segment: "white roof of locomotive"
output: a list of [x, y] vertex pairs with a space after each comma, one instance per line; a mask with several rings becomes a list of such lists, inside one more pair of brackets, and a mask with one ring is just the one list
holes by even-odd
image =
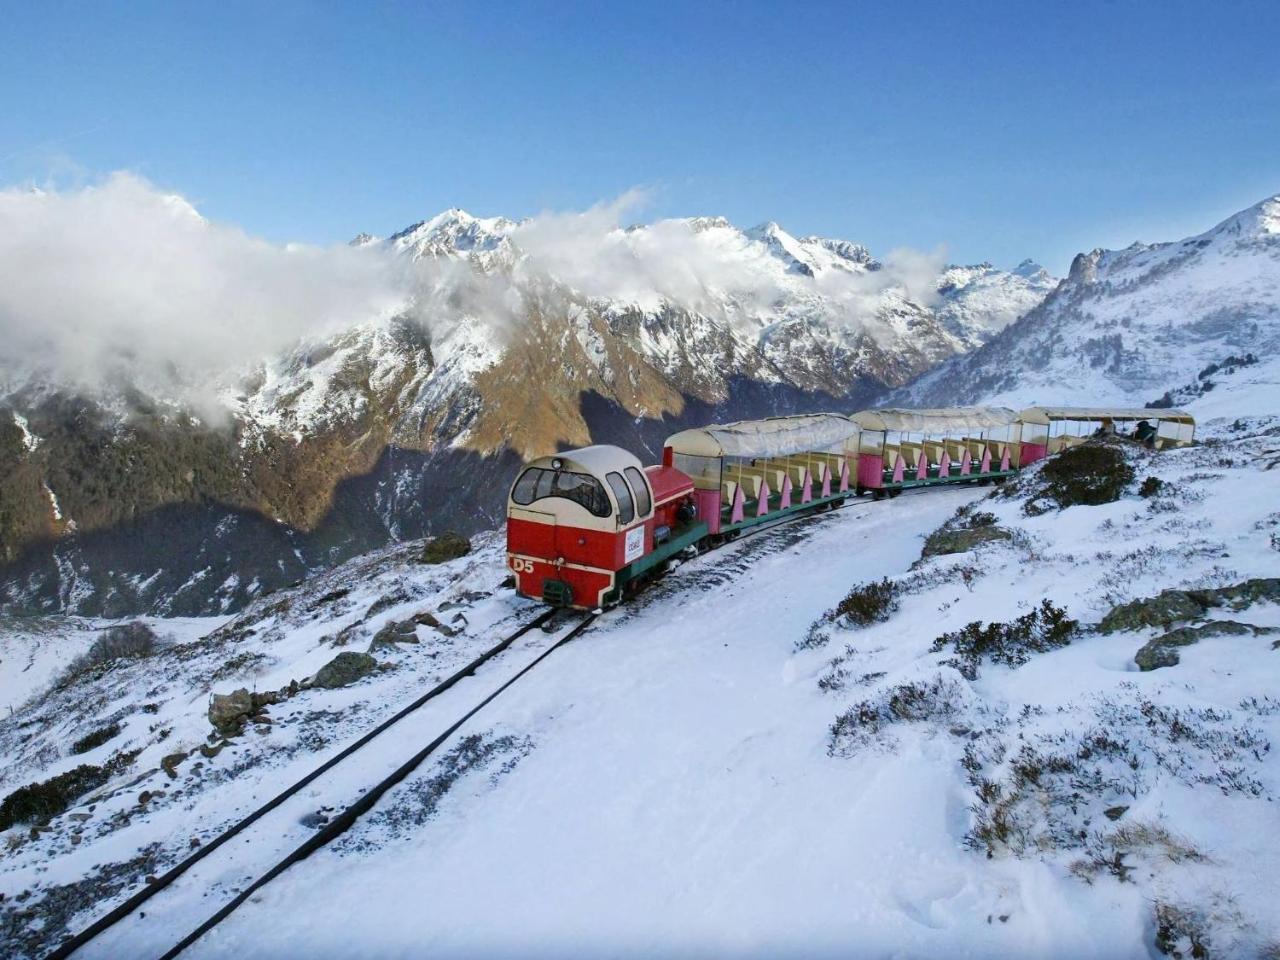
[[843, 445], [845, 441], [858, 433], [858, 425], [845, 415], [825, 413], [775, 417], [759, 420], [734, 422], [684, 430], [667, 438], [665, 445], [684, 455], [708, 457], [778, 457], [809, 451], [819, 451]]
[[922, 409], [907, 409], [891, 408], [859, 411], [851, 416], [863, 429], [870, 431], [897, 431], [927, 433], [947, 433], [966, 430], [980, 430], [1006, 426], [1018, 420], [1018, 413], [1006, 407], [975, 406], [969, 407]]
[[532, 467], [552, 469], [553, 461], [560, 461], [564, 470], [583, 473], [602, 478], [608, 472], [621, 471], [628, 467], [643, 469], [641, 461], [627, 450], [611, 445], [593, 445], [587, 447], [565, 451], [536, 459], [526, 464], [526, 468]]

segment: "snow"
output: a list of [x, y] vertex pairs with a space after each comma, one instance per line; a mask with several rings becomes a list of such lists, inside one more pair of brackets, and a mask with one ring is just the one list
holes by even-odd
[[[990, 499], [984, 487], [918, 491], [782, 526], [682, 565], [634, 603], [609, 612], [500, 697], [339, 841], [273, 881], [189, 952], [191, 956], [415, 956], [425, 941], [447, 956], [779, 956], [803, 946], [805, 954], [1112, 957], [1150, 951], [1154, 903], [1196, 911], [1226, 956], [1257, 951], [1280, 936], [1271, 905], [1280, 893], [1280, 850], [1263, 828], [1280, 788], [1280, 773], [1264, 743], [1280, 738], [1280, 659], [1269, 636], [1212, 638], [1182, 649], [1179, 665], [1141, 674], [1131, 658], [1153, 632], [1081, 636], [1014, 669], [985, 662], [971, 681], [930, 647], [935, 637], [972, 620], [1011, 620], [1049, 598], [1089, 625], [1118, 603], [1172, 586], [1216, 586], [1279, 573], [1280, 476], [1258, 462], [1277, 421], [1232, 419], [1201, 425], [1203, 446], [1154, 455], [1134, 449], [1136, 476], [1156, 475], [1170, 484], [1160, 495], [1025, 517], [1022, 496]], [[505, 574], [497, 536], [463, 560], [428, 569], [407, 564], [409, 545], [368, 556], [286, 594], [265, 598], [204, 641], [185, 633], [180, 675], [160, 666], [119, 676], [107, 693], [106, 715], [145, 696], [160, 709], [87, 759], [100, 763], [114, 748], [144, 747], [135, 769], [153, 768], [160, 755], [204, 742], [206, 693], [245, 684], [269, 690], [316, 671], [348, 629], [361, 639], [422, 608], [466, 617], [455, 639], [419, 628], [420, 644], [378, 653], [398, 667], [343, 691], [308, 691], [271, 711], [271, 728], [239, 737], [214, 759], [185, 761], [175, 782], [156, 771], [117, 792], [100, 793], [81, 845], [67, 846], [65, 818], [47, 838], [21, 846], [0, 869], [0, 891], [70, 882], [155, 843], [176, 857], [357, 736], [537, 608], [493, 587]], [[551, 644], [561, 629], [533, 635], [254, 827], [246, 843], [221, 851], [85, 952], [89, 958], [159, 952], [310, 833], [306, 816], [339, 808]], [[1014, 807], [1025, 847], [971, 849], [981, 807], [973, 773], [1006, 785], [1023, 748], [1048, 754], [1099, 726], [1126, 743], [1139, 765], [1063, 807], [1047, 774], [1040, 795]], [[937, 682], [944, 691], [930, 715], [836, 738], [834, 718], [859, 702], [878, 703], [906, 685]], [[918, 562], [923, 537], [970, 503], [1016, 534], [1014, 540]], [[822, 618], [853, 585], [889, 575], [902, 584], [901, 609], [887, 621], [859, 629]], [[0, 788], [31, 779], [46, 748], [40, 737], [18, 750]], [[1225, 616], [1263, 627], [1280, 627], [1278, 606], [1263, 603]], [[236, 652], [258, 657], [241, 672], [208, 682], [213, 667]], [[1177, 710], [1193, 732], [1178, 740], [1150, 718]], [[1096, 865], [1122, 844], [1125, 883]], [[139, 811], [134, 798], [142, 788], [173, 793]], [[79, 736], [92, 723], [82, 715], [56, 736]], [[68, 756], [41, 769], [44, 777], [82, 760]], [[1129, 808], [1114, 825], [1101, 811], [1116, 804]], [[361, 613], [382, 596], [391, 602], [371, 618]], [[149, 746], [151, 725], [173, 731]]]
[[38, 447], [40, 443], [40, 439], [30, 432], [27, 418], [21, 415], [17, 411], [13, 411], [12, 414], [14, 422], [21, 432], [23, 445], [28, 452], [34, 452]]
[[49, 486], [47, 482], [43, 482], [42, 486], [50, 505], [50, 509], [55, 521], [61, 521], [63, 516], [59, 502], [54, 492]]
[[1157, 400], [1164, 391], [1194, 381], [1204, 368], [1250, 352], [1266, 364], [1280, 361], [1280, 239], [1274, 227], [1280, 216], [1280, 197], [1273, 197], [1233, 216], [1202, 234], [1176, 242], [1134, 245], [1119, 251], [1095, 250], [1077, 257], [1069, 277], [1040, 305], [978, 349], [931, 370], [891, 400], [905, 406], [981, 401], [1016, 406], [1073, 402], [1087, 383], [1092, 403], [1134, 406]]
[[[1155, 955], [1156, 910], [1181, 910], [1223, 956], [1263, 956], [1280, 942], [1280, 846], [1270, 828], [1280, 780], [1272, 745], [1280, 736], [1280, 659], [1275, 634], [1212, 637], [1179, 649], [1179, 664], [1140, 673], [1133, 656], [1158, 630], [1098, 634], [1091, 629], [1114, 605], [1172, 588], [1210, 588], [1280, 574], [1280, 352], [1211, 375], [1216, 387], [1187, 401], [1200, 421], [1197, 447], [1157, 454], [1131, 450], [1136, 480], [1117, 502], [1026, 516], [1026, 494], [990, 498], [985, 487], [919, 491], [782, 526], [682, 565], [635, 602], [608, 613], [499, 698], [343, 838], [271, 883], [187, 954], [193, 957], [310, 955], [417, 956], [425, 943], [444, 956], [845, 956], [1098, 957]], [[53, 684], [107, 623], [67, 618], [0, 623], [0, 707], [13, 713], [0, 735], [0, 792], [137, 749], [129, 769], [86, 797], [34, 840], [23, 827], [6, 832], [0, 871], [0, 932], [59, 931], [57, 886], [89, 881], [71, 930], [295, 779], [536, 612], [505, 589], [501, 534], [492, 534], [468, 558], [431, 568], [414, 563], [412, 543], [362, 557], [224, 621], [149, 621], [166, 638], [156, 658], [117, 664], [75, 687]], [[1205, 364], [1273, 338], [1278, 197], [1187, 241], [1088, 255], [1026, 327], [1058, 350], [1036, 364], [1018, 350], [1004, 359], [1017, 381], [997, 384], [982, 400], [1130, 403], [1203, 382]], [[544, 650], [558, 634], [536, 633], [313, 786], [84, 952], [91, 958], [159, 953], [311, 832], [304, 819], [340, 808]], [[249, 422], [302, 435], [368, 400], [336, 384], [358, 357], [370, 382], [395, 384], [400, 363], [422, 365], [404, 388], [421, 417], [500, 356], [482, 316], [463, 314], [437, 333], [429, 365], [382, 319], [340, 341], [266, 365], [261, 388], [240, 399]], [[339, 650], [363, 650], [381, 627], [429, 610], [458, 634], [418, 628], [418, 642], [376, 652], [388, 668], [345, 690], [300, 692], [209, 758], [192, 752], [172, 780], [158, 769], [161, 757], [210, 745], [207, 697], [243, 686], [267, 691], [312, 674]], [[1032, 654], [1019, 668], [985, 662], [968, 678], [933, 641], [972, 622], [1012, 621], [1048, 598], [1085, 626], [1067, 647]], [[706, 241], [746, 258], [776, 244], [779, 283], [810, 284], [812, 273], [864, 270], [859, 252], [766, 226], [753, 237], [715, 218], [687, 222]], [[462, 244], [474, 253], [506, 256], [513, 226], [450, 212], [394, 242]], [[1013, 537], [959, 554], [921, 559], [922, 539], [964, 506], [990, 516]], [[898, 611], [862, 628], [824, 616], [852, 586], [887, 576], [900, 586]], [[703, 316], [649, 315], [637, 334], [647, 354], [674, 363], [682, 343], [672, 329], [722, 322]], [[576, 304], [566, 330], [603, 370], [609, 355], [591, 322], [627, 313], [624, 303]], [[789, 351], [789, 327], [821, 315], [801, 311], [781, 321], [759, 304], [729, 305], [778, 356]], [[950, 294], [973, 290], [1016, 311], [1017, 291], [985, 266], [951, 269]], [[1144, 342], [1142, 361], [1090, 367], [1085, 343], [1120, 332]], [[900, 291], [888, 292], [880, 322], [889, 336], [908, 338], [919, 315]], [[159, 853], [118, 888], [93, 886], [103, 864], [121, 864], [150, 849]], [[1280, 605], [1211, 614], [1266, 629], [1280, 628]], [[85, 755], [70, 755], [68, 744], [114, 719], [123, 732]], [[913, 720], [883, 710], [907, 689], [934, 689]], [[1008, 800], [1008, 835], [992, 841], [993, 798]], [[70, 546], [54, 555], [75, 591], [79, 559]], [[836, 719], [865, 705], [881, 720], [845, 728]], [[1013, 271], [1029, 284], [1053, 282], [1027, 263]], [[1167, 484], [1155, 497], [1136, 493], [1147, 475]], [[23, 921], [12, 906], [23, 890], [34, 917]], [[1248, 314], [1215, 326], [1222, 303]]]

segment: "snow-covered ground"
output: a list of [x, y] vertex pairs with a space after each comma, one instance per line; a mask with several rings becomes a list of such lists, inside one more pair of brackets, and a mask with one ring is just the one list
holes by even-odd
[[[1280, 572], [1280, 420], [1230, 418], [1201, 428], [1201, 446], [1157, 455], [1129, 450], [1134, 476], [1117, 501], [1027, 515], [1038, 470], [996, 496], [985, 487], [915, 492], [781, 527], [683, 565], [631, 605], [607, 613], [506, 692], [342, 838], [271, 883], [189, 951], [190, 957], [437, 956], [1157, 956], [1160, 943], [1188, 954], [1197, 941], [1215, 956], [1266, 956], [1280, 945], [1280, 846], [1274, 827], [1280, 776], [1271, 746], [1280, 736], [1280, 637], [1251, 629], [1280, 627], [1280, 607], [1266, 600], [1205, 612], [1245, 630], [1178, 647], [1179, 663], [1143, 673], [1133, 656], [1162, 629], [1094, 631], [1114, 606], [1171, 588], [1220, 588]], [[140, 883], [403, 705], [535, 610], [502, 588], [501, 539], [492, 537], [466, 558], [430, 568], [411, 563], [412, 546], [380, 552], [256, 604], [200, 641], [189, 623], [150, 660], [127, 663], [27, 702], [0, 728], [0, 791], [138, 748], [126, 769], [35, 836], [15, 827], [0, 857], [0, 934], [19, 957], [101, 913]], [[88, 950], [85, 956], [150, 956], [174, 943], [329, 814], [412, 753], [555, 639], [536, 631], [419, 716], [308, 789], [246, 842], [231, 844]], [[363, 650], [380, 627], [425, 611], [459, 633], [419, 626], [415, 643], [376, 651], [392, 667], [342, 690], [302, 690], [213, 755], [182, 759], [172, 780], [157, 767], [164, 756], [217, 744], [205, 715], [208, 694], [244, 685], [267, 691], [309, 675], [340, 650]], [[1030, 654], [1017, 668], [985, 659], [962, 670], [933, 641], [974, 621], [1011, 623], [1048, 599], [1082, 624], [1066, 646]], [[896, 583], [897, 611], [864, 627], [826, 614], [856, 585], [886, 577]], [[999, 529], [1009, 537], [921, 560], [925, 537], [961, 511], [949, 527]], [[116, 716], [125, 732], [83, 756], [70, 756], [66, 744]]]

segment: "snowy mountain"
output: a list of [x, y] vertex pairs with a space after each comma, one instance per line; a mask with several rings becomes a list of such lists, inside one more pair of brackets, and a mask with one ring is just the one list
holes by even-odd
[[937, 313], [945, 328], [971, 349], [980, 346], [1013, 322], [1036, 307], [1051, 293], [1058, 283], [1044, 268], [1030, 260], [1024, 260], [1012, 272], [997, 270], [988, 262], [974, 266], [949, 266], [938, 279], [938, 290], [943, 299]]
[[[1123, 471], [1111, 502], [1044, 505], [1045, 463], [1004, 487], [917, 490], [885, 503], [860, 502], [753, 536], [685, 563], [630, 604], [604, 614], [477, 713], [337, 839], [276, 877], [186, 952], [195, 958], [413, 954], [426, 941], [443, 956], [951, 956], [1002, 957], [1273, 956], [1280, 941], [1280, 842], [1271, 828], [1280, 782], [1274, 745], [1280, 736], [1279, 470], [1280, 421], [1239, 410], [1201, 429], [1201, 446], [1154, 454], [1132, 445], [1103, 446], [1103, 480]], [[484, 535], [468, 557], [424, 566], [417, 543], [386, 548], [253, 602], [236, 617], [143, 621], [142, 628], [66, 616], [0, 623], [0, 686], [13, 715], [0, 731], [0, 841], [0, 940], [14, 959], [41, 956], [439, 682], [538, 611], [506, 588], [501, 536]], [[526, 634], [475, 673], [289, 799], [85, 948], [84, 957], [157, 956], [556, 643], [569, 619]], [[841, 606], [871, 583], [889, 583], [880, 608]]]
[[854, 408], [979, 342], [1049, 285], [1042, 275], [973, 268], [874, 259], [865, 248], [846, 241], [793, 236], [774, 223], [743, 231], [721, 218], [693, 218], [620, 228], [585, 215], [517, 221], [451, 209], [384, 239], [361, 234], [352, 245], [399, 265], [410, 291], [399, 310], [305, 343], [204, 388], [219, 397], [213, 417], [141, 382], [114, 383], [95, 395], [37, 378], [18, 378], [0, 403], [0, 608], [35, 612], [198, 614], [237, 608], [259, 593], [386, 542], [455, 527], [470, 531], [489, 527], [500, 515], [503, 483], [519, 459], [594, 441], [614, 441], [654, 456], [663, 437], [687, 424], [820, 408]]
[[927, 405], [981, 400], [1016, 405], [1034, 402], [1072, 402], [1080, 397], [1084, 385], [1095, 402], [1143, 405], [1181, 391], [1183, 398], [1205, 392], [1204, 383], [1220, 368], [1252, 368], [1238, 376], [1275, 391], [1280, 368], [1280, 194], [1236, 214], [1205, 233], [1176, 242], [1133, 245], [1119, 252], [1098, 249], [1076, 256], [1069, 275], [1047, 298], [980, 348], [939, 366], [893, 396], [897, 401]]

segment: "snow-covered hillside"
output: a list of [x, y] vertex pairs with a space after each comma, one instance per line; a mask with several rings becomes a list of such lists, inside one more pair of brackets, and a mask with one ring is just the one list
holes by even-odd
[[[1092, 468], [1118, 498], [1060, 507], [1045, 499], [1046, 464], [1004, 487], [916, 491], [777, 528], [684, 564], [633, 603], [607, 613], [494, 702], [339, 840], [273, 881], [191, 950], [191, 956], [412, 955], [427, 941], [443, 956], [790, 955], [1093, 957], [1180, 955], [1271, 956], [1279, 945], [1280, 845], [1269, 828], [1280, 784], [1274, 744], [1280, 736], [1280, 468], [1280, 419], [1241, 412], [1202, 427], [1197, 447], [1157, 454], [1121, 445]], [[505, 590], [500, 538], [493, 536], [467, 557], [434, 567], [415, 564], [416, 545], [382, 551], [259, 601], [200, 640], [188, 623], [147, 656], [99, 664], [20, 706], [0, 732], [0, 794], [89, 762], [108, 773], [46, 827], [9, 829], [0, 866], [0, 935], [15, 956], [34, 956], [390, 713], [535, 609]], [[230, 845], [85, 952], [100, 957], [157, 953], [541, 651], [558, 635], [535, 632], [438, 701], [403, 734], [382, 738], [259, 824], [248, 843]], [[208, 695], [240, 688], [283, 693], [233, 735], [215, 735], [207, 717]], [[348, 687], [290, 690], [336, 655], [370, 648], [381, 666]], [[853, 588], [888, 578], [879, 602], [838, 607]], [[119, 729], [81, 755], [72, 742], [112, 726]], [[67, 625], [74, 652], [85, 650], [83, 624]]]
[[896, 402], [931, 405], [962, 403], [980, 399], [1017, 406], [1033, 403], [1077, 403], [1085, 392], [1092, 402], [1131, 405], [1162, 400], [1182, 402], [1199, 394], [1210, 367], [1258, 365], [1248, 376], [1276, 388], [1280, 380], [1280, 194], [1232, 216], [1205, 233], [1176, 242], [1134, 245], [1119, 251], [1094, 250], [1077, 256], [1066, 279], [1045, 301], [978, 350], [937, 367], [894, 396]]

